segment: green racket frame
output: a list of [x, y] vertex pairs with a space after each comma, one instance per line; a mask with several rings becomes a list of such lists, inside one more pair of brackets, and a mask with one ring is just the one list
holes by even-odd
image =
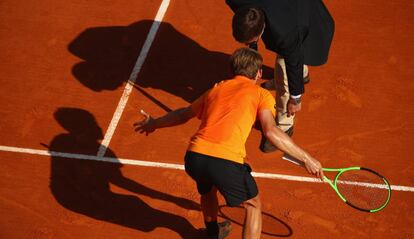
[[[358, 210], [360, 210], [366, 212], [377, 212], [385, 208], [389, 201], [391, 196], [391, 187], [389, 183], [385, 177], [374, 171], [370, 169], [362, 167], [349, 167], [345, 168], [322, 168], [323, 171], [328, 172], [338, 172], [334, 180], [333, 181], [328, 178], [324, 175], [324, 181], [328, 183], [334, 190], [341, 199], [343, 201], [350, 206]], [[381, 207], [369, 210], [367, 209], [361, 208], [352, 204], [345, 199], [338, 189], [337, 187], [338, 177], [345, 172], [350, 171], [352, 170], [365, 170], [375, 174], [380, 177], [381, 177], [387, 187], [388, 193], [387, 199], [385, 202]]]

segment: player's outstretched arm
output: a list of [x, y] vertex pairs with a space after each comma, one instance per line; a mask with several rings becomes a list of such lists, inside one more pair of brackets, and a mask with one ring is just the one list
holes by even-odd
[[311, 156], [305, 151], [295, 144], [291, 138], [280, 129], [276, 125], [273, 115], [270, 110], [265, 110], [259, 111], [259, 117], [262, 127], [263, 132], [267, 139], [274, 145], [282, 151], [295, 158], [303, 162], [308, 172], [317, 176], [323, 179], [323, 174], [322, 167], [319, 161], [315, 159]]
[[139, 111], [144, 117], [144, 119], [134, 124], [136, 132], [144, 133], [148, 134], [153, 132], [159, 128], [170, 127], [182, 124], [186, 122], [190, 119], [196, 116], [196, 113], [192, 110], [191, 106], [189, 106], [184, 108], [180, 108], [170, 112], [165, 115], [158, 118], [153, 118], [143, 110]]

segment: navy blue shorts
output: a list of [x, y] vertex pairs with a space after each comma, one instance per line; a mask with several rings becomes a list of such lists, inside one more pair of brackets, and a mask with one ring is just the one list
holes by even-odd
[[211, 191], [212, 187], [215, 186], [223, 196], [225, 198], [227, 205], [233, 207], [238, 206], [243, 202], [256, 197], [258, 193], [258, 189], [255, 181], [251, 174], [251, 167], [247, 164], [240, 164], [232, 161], [214, 157], [190, 151], [187, 151], [185, 158], [185, 169], [188, 175], [192, 177], [196, 182], [198, 191], [201, 195], [206, 194]]

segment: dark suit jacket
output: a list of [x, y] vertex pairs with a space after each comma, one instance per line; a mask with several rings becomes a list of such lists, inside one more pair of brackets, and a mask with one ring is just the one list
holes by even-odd
[[303, 76], [303, 64], [315, 66], [322, 65], [327, 61], [329, 50], [333, 36], [334, 30], [334, 21], [327, 9], [321, 0], [226, 0], [226, 2], [231, 8], [234, 11], [242, 7], [252, 6], [261, 8], [264, 12], [266, 17], [266, 26], [263, 34], [262, 39], [267, 49], [271, 50], [284, 57], [286, 64], [286, 68], [289, 85], [289, 90], [291, 95], [298, 95], [304, 93]]

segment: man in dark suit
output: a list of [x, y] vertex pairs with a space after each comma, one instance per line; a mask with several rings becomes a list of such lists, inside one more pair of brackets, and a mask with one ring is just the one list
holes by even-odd
[[[267, 49], [277, 53], [275, 67], [274, 82], [268, 82], [274, 84], [265, 84], [266, 89], [274, 85], [276, 92], [276, 105], [277, 111], [276, 122], [278, 126], [289, 135], [293, 135], [294, 114], [302, 109], [301, 98], [304, 92], [304, 84], [310, 81], [307, 65], [318, 66], [326, 63], [334, 31], [334, 21], [324, 4], [321, 0], [225, 0], [235, 13], [232, 23], [234, 39], [257, 50], [257, 42], [261, 37]], [[259, 148], [264, 152], [271, 152], [277, 149], [263, 137]]]

